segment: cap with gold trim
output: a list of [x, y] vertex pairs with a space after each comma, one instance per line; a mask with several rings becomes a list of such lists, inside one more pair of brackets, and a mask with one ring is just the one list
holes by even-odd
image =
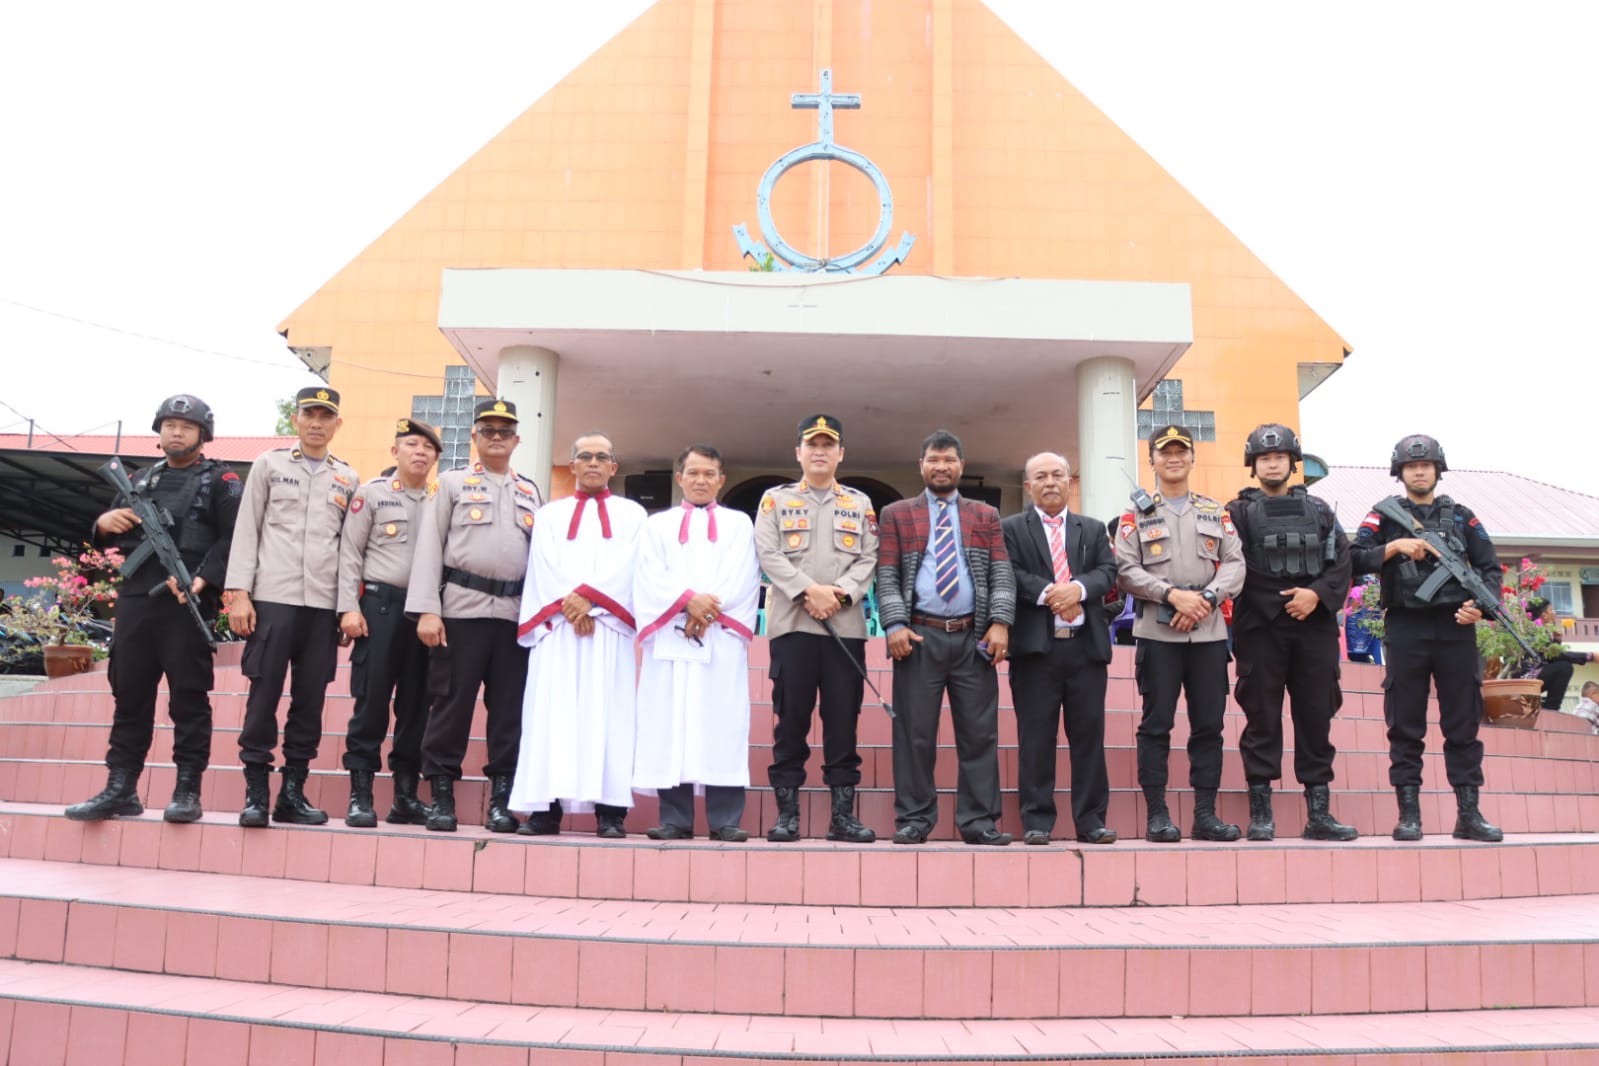
[[1153, 431], [1149, 439], [1149, 444], [1151, 455], [1172, 443], [1179, 443], [1191, 451], [1194, 447], [1194, 442], [1190, 431], [1184, 427], [1173, 424], [1169, 424], [1159, 427]]
[[300, 389], [296, 395], [296, 410], [302, 410], [312, 407], [325, 407], [335, 415], [339, 413], [340, 394], [336, 390], [323, 386], [314, 386]]
[[430, 425], [419, 420], [407, 418], [397, 419], [395, 435], [396, 439], [414, 435], [422, 437], [434, 445], [436, 451], [442, 452], [442, 442], [438, 431]]
[[485, 398], [476, 404], [474, 410], [474, 422], [487, 418], [498, 418], [514, 423], [518, 422], [516, 404], [508, 400], [497, 398]]
[[835, 417], [827, 414], [816, 414], [801, 421], [797, 429], [798, 441], [803, 442], [819, 435], [828, 436], [842, 443], [842, 422]]

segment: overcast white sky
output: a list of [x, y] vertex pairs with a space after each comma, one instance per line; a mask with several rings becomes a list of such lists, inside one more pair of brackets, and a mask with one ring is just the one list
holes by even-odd
[[[998, 13], [1186, 186], [1353, 345], [1355, 356], [1302, 406], [1305, 445], [1335, 464], [1385, 464], [1393, 440], [1410, 431], [1435, 432], [1456, 467], [1506, 469], [1599, 496], [1599, 470], [1585, 450], [1599, 401], [1593, 325], [1599, 290], [1599, 208], [1596, 204], [1599, 3], [1438, 2], [1065, 4], [1054, 0], [991, 0]], [[156, 1], [149, 4], [10, 4], [0, 19], [0, 360], [0, 432], [37, 424], [62, 435], [127, 423], [137, 431], [164, 394], [186, 388], [211, 400], [226, 434], [270, 433], [273, 401], [312, 381], [271, 330], [282, 317], [572, 67], [649, 5], [645, 0], [450, 4], [293, 0], [257, 7]]]

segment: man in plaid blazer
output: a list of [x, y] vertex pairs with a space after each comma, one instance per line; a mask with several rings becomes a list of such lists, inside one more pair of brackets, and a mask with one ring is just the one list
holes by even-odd
[[998, 686], [995, 664], [1005, 659], [1015, 608], [1015, 586], [997, 511], [989, 505], [961, 498], [957, 489], [964, 466], [960, 440], [941, 429], [924, 440], [920, 467], [926, 490], [922, 495], [889, 505], [881, 515], [877, 584], [880, 617], [894, 664], [894, 704], [898, 712], [893, 729], [896, 826], [895, 844], [921, 844], [938, 821], [934, 772], [940, 707], [948, 691], [959, 766], [955, 817], [962, 840], [971, 845], [1009, 845], [1013, 837], [999, 830], [1000, 794], [998, 767]]

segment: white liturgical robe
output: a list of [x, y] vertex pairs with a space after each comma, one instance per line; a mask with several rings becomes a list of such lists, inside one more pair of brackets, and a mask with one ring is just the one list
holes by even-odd
[[[544, 811], [557, 799], [570, 814], [591, 811], [595, 803], [630, 807], [635, 721], [635, 626], [632, 597], [637, 541], [647, 516], [637, 503], [607, 494], [598, 498], [569, 497], [544, 505], [534, 526], [520, 614], [519, 642], [532, 648], [523, 705], [523, 729], [510, 807], [521, 813]], [[591, 602], [595, 629], [591, 636], [579, 636], [560, 610], [563, 600], [574, 591]]]
[[[633, 783], [637, 790], [651, 790], [684, 785], [749, 786], [748, 741], [751, 714], [747, 648], [756, 623], [760, 573], [754, 550], [753, 525], [744, 513], [719, 507], [685, 506], [651, 516], [640, 541], [634, 585], [634, 601], [644, 650], [637, 701], [637, 740]], [[704, 592], [720, 598], [719, 616], [697, 644], [684, 636], [685, 606], [694, 595]]]

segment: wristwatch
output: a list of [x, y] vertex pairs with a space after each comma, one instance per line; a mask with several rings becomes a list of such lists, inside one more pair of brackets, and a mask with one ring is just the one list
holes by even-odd
[[1163, 593], [1161, 600], [1161, 604], [1169, 606], [1171, 601], [1170, 599], [1174, 586], [1168, 586], [1166, 590]]
[[1202, 592], [1202, 598], [1213, 608], [1217, 606], [1218, 602], [1218, 598], [1216, 594], [1213, 590], [1207, 589]]

